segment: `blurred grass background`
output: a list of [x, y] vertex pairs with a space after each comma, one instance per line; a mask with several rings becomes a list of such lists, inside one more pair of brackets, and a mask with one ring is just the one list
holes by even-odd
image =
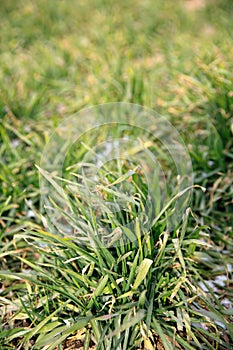
[[231, 1], [216, 0], [202, 1], [198, 0], [182, 1], [143, 1], [71, 1], [16, 1], [1, 2], [1, 69], [0, 73], [2, 88], [1, 109], [8, 105], [18, 118], [34, 118], [58, 115], [68, 115], [86, 105], [117, 101], [128, 101], [142, 104], [179, 117], [193, 110], [199, 115], [211, 98], [214, 105], [215, 94], [226, 94], [225, 98], [230, 100], [233, 96], [227, 96], [228, 91], [220, 91], [215, 74], [221, 73], [219, 78], [227, 80], [224, 74], [232, 71], [232, 18], [233, 6]]

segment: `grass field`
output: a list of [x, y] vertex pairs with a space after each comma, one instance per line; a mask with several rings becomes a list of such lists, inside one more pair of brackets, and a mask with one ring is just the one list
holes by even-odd
[[[0, 63], [0, 309], [0, 349], [50, 350], [55, 349], [135, 350], [210, 349], [221, 350], [232, 349], [233, 343], [233, 104], [233, 2], [229, 0], [165, 0], [140, 0], [52, 1], [10, 0], [0, 2], [1, 24]], [[99, 207], [94, 211], [89, 197], [79, 188], [86, 181], [96, 190], [96, 183], [86, 179], [74, 166], [83, 161], [85, 153], [94, 150], [108, 138], [109, 128], [103, 129], [98, 137], [91, 133], [83, 134], [80, 142], [74, 144], [64, 159], [62, 179], [42, 168], [41, 158], [46, 154], [51, 135], [59, 125], [84, 108], [115, 102], [137, 104], [153, 110], [162, 115], [177, 129], [183, 140], [192, 161], [192, 198], [187, 206], [182, 207], [183, 192], [177, 192], [174, 169], [170, 167], [169, 158], [156, 140], [138, 129], [117, 129], [114, 135], [115, 139], [128, 135], [134, 142], [123, 151], [136, 157], [134, 162], [108, 162], [98, 172]], [[72, 217], [67, 215], [67, 211], [51, 198], [49, 203], [56, 208], [61, 223], [65, 222], [79, 237], [62, 234], [54, 223], [49, 222], [45, 209], [41, 204], [40, 180], [49, 183], [53, 190], [66, 189], [60, 203], [72, 210]], [[137, 161], [143, 149], [147, 155], [157, 154], [164, 167], [167, 189], [167, 202], [162, 200], [159, 178], [148, 188], [145, 174], [139, 173]], [[183, 214], [173, 228], [169, 230], [167, 218], [178, 212]], [[116, 213], [103, 206], [107, 202], [116, 205], [121, 201], [126, 206]], [[149, 192], [156, 207], [145, 205]], [[143, 220], [151, 225], [143, 225], [138, 218], [138, 212], [143, 212]], [[53, 148], [54, 155], [59, 154], [59, 149]], [[191, 190], [182, 188], [187, 195]], [[123, 234], [130, 239], [125, 243]]]

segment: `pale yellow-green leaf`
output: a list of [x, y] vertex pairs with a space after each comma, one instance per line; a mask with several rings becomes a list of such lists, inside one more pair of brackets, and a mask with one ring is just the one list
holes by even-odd
[[141, 263], [139, 267], [137, 275], [133, 285], [133, 288], [134, 290], [138, 288], [141, 283], [142, 283], [146, 276], [153, 262], [153, 260], [146, 258], [141, 262]]

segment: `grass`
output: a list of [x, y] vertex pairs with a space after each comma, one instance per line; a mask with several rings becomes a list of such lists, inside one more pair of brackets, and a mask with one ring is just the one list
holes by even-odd
[[[72, 0], [56, 2], [10, 1], [0, 4], [2, 35], [0, 61], [1, 96], [0, 101], [0, 258], [0, 319], [0, 349], [66, 349], [79, 348], [111, 349], [231, 349], [233, 341], [232, 312], [233, 204], [232, 199], [233, 179], [233, 122], [232, 1], [210, 0], [205, 2], [205, 6], [198, 6], [199, 1], [178, 1], [175, 7], [172, 1], [115, 1], [76, 2]], [[106, 140], [108, 129], [104, 130], [99, 139], [91, 133], [82, 136], [82, 143], [74, 144], [63, 164], [63, 179], [45, 171], [40, 162], [45, 145], [58, 125], [80, 109], [98, 104], [120, 101], [139, 104], [155, 110], [165, 116], [178, 129], [192, 158], [193, 178], [192, 200], [183, 212], [182, 220], [168, 231], [168, 218], [178, 209], [176, 179], [166, 155], [161, 152], [159, 156], [167, 176], [167, 203], [158, 191], [159, 179], [148, 189], [145, 175], [138, 170], [137, 157], [141, 157], [140, 145], [133, 162], [108, 162], [98, 171], [99, 195], [95, 211], [81, 185], [87, 180], [79, 169], [85, 153], [94, 164], [96, 147]], [[52, 196], [50, 204], [55, 206], [60, 223], [76, 232], [76, 237], [61, 233], [61, 228], [48, 221], [46, 213], [40, 206], [40, 190], [39, 175], [43, 183], [49, 182], [54, 196], [61, 185], [65, 197], [55, 203]], [[161, 147], [150, 135], [135, 128], [130, 133], [133, 142], [142, 137], [144, 151], [156, 154]], [[107, 201], [114, 205], [122, 203], [121, 211], [113, 212], [103, 204]], [[155, 196], [156, 207], [146, 205], [148, 192]], [[157, 216], [149, 230], [138, 215], [142, 211], [144, 223]], [[130, 131], [116, 129], [114, 138], [121, 136]], [[135, 151], [130, 143], [125, 150], [128, 155]], [[72, 216], [68, 217], [63, 203], [71, 210]], [[88, 184], [94, 190], [96, 182]]]

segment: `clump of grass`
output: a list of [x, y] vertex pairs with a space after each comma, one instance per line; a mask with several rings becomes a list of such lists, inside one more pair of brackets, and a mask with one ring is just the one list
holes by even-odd
[[[13, 321], [27, 319], [27, 327], [15, 327], [10, 331], [4, 331], [3, 335], [8, 343], [13, 345], [15, 341], [26, 349], [54, 349], [66, 339], [72, 337], [82, 340], [85, 350], [93, 343], [96, 349], [152, 349], [160, 345], [166, 350], [175, 348], [186, 349], [215, 349], [217, 346], [228, 349], [233, 330], [230, 321], [230, 317], [212, 294], [206, 295], [198, 284], [203, 280], [196, 270], [198, 259], [198, 253], [204, 245], [210, 250], [214, 248], [204, 232], [205, 227], [188, 225], [191, 210], [187, 209], [182, 221], [170, 234], [167, 230], [167, 217], [173, 213], [169, 205], [166, 211], [162, 208], [162, 212], [149, 230], [137, 219], [139, 211], [144, 209], [143, 200], [134, 204], [127, 202], [124, 191], [116, 187], [117, 184], [128, 186], [130, 164], [126, 163], [119, 169], [124, 172], [120, 174], [117, 169], [106, 169], [104, 178], [116, 190], [108, 192], [109, 186], [102, 186], [102, 196], [109, 202], [116, 202], [116, 197], [127, 205], [118, 213], [108, 213], [98, 221], [97, 215], [78, 186], [72, 188], [72, 196], [68, 190], [64, 197], [67, 202], [67, 207], [72, 207], [74, 216], [72, 220], [78, 236], [71, 237], [47, 231], [38, 226], [23, 233], [17, 233], [14, 237], [16, 248], [23, 240], [39, 254], [39, 259], [36, 263], [26, 257], [18, 256], [22, 266], [21, 272], [13, 272], [6, 269], [1, 271], [0, 275], [7, 281], [13, 280], [17, 297], [6, 307], [7, 313], [14, 309]], [[138, 193], [139, 187], [139, 178], [131, 171], [131, 190], [133, 194]], [[56, 177], [39, 170], [57, 190]], [[104, 227], [109, 229], [104, 237], [100, 229], [100, 221], [104, 222]], [[67, 212], [52, 202], [59, 210], [61, 215], [67, 219]], [[144, 212], [144, 221], [150, 221], [150, 213]], [[107, 209], [99, 203], [101, 214]], [[123, 234], [131, 239], [124, 242]], [[11, 251], [8, 256], [15, 255]]]

